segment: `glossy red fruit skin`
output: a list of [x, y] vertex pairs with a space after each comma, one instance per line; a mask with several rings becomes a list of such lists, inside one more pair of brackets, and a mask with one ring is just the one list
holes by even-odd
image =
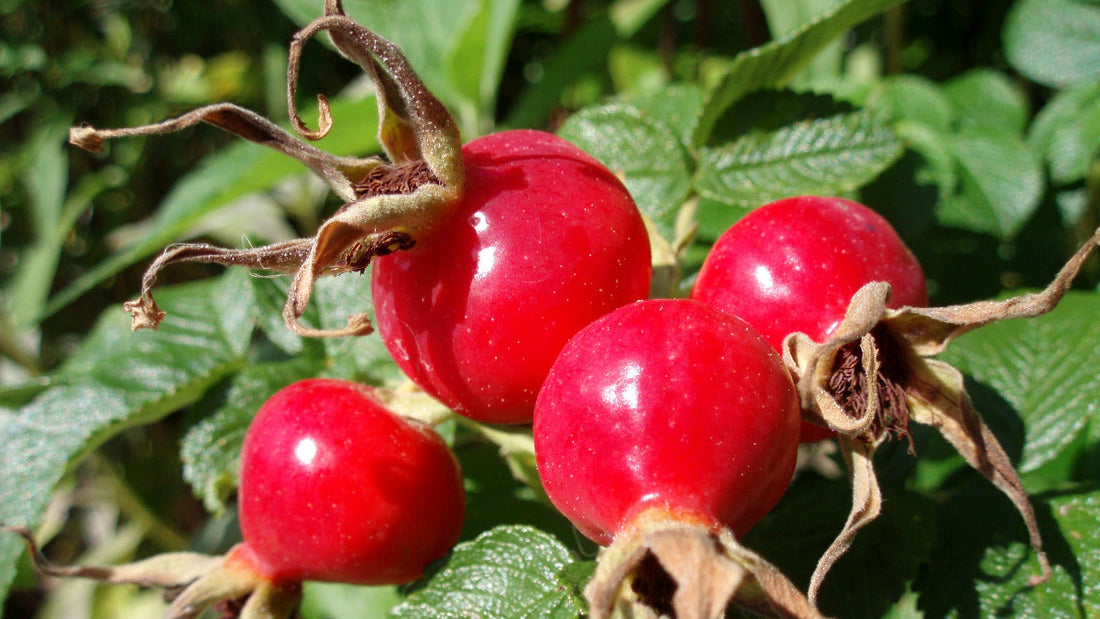
[[732, 226], [718, 239], [705, 260], [690, 296], [736, 315], [753, 325], [778, 351], [787, 334], [799, 331], [822, 343], [842, 321], [853, 294], [871, 280], [890, 282], [893, 294], [888, 307], [925, 306], [928, 300], [924, 274], [919, 263], [885, 218], [861, 204], [840, 198], [803, 196], [777, 201], [754, 210]]
[[553, 366], [539, 397], [533, 423], [538, 471], [551, 502], [588, 538], [605, 546], [640, 513], [657, 508], [713, 527], [728, 526], [739, 538], [779, 501], [792, 477], [796, 459], [799, 415], [798, 398], [791, 378], [776, 352], [744, 321], [694, 300], [646, 300], [620, 308], [593, 323], [570, 340]]
[[[888, 281], [892, 286], [891, 308], [928, 305], [925, 277], [920, 264], [886, 219], [867, 207], [846, 199], [811, 196], [801, 196], [773, 202], [754, 210], [722, 234], [706, 258], [693, 287], [691, 297], [741, 317], [761, 332], [777, 351], [788, 334], [801, 331], [821, 343], [840, 325], [854, 292], [870, 281]], [[832, 431], [806, 422], [803, 426], [803, 443], [831, 437]]]
[[644, 223], [626, 188], [607, 168], [568, 142], [544, 132], [517, 129], [478, 138], [463, 146], [467, 177], [466, 195], [454, 214], [410, 250], [376, 259], [371, 278], [378, 331], [398, 365], [415, 383], [459, 413], [485, 423], [529, 423], [538, 390], [555, 357], [570, 336], [596, 318], [617, 307], [648, 296], [651, 277], [650, 250]]
[[430, 427], [402, 419], [382, 405], [370, 387], [343, 380], [313, 379], [295, 383], [277, 392], [260, 409], [247, 431], [242, 451], [239, 505], [244, 550], [236, 551], [274, 583], [309, 580], [366, 584], [398, 584], [417, 579], [429, 563], [444, 556], [459, 538], [465, 512], [463, 481], [458, 463], [444, 441]]

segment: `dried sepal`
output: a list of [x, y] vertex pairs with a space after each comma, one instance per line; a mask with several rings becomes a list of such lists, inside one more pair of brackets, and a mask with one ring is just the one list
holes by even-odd
[[1053, 572], [1043, 548], [1036, 516], [1025, 489], [1008, 456], [986, 424], [973, 409], [960, 372], [949, 364], [929, 358], [943, 351], [952, 339], [974, 329], [1003, 319], [1036, 317], [1054, 309], [1100, 240], [1100, 229], [1075, 253], [1045, 290], [1000, 301], [986, 301], [936, 308], [887, 309], [890, 293], [888, 283], [870, 282], [856, 293], [835, 336], [820, 344], [801, 333], [791, 334], [784, 341], [784, 360], [797, 377], [804, 418], [836, 430], [853, 484], [853, 505], [844, 528], [820, 560], [810, 582], [809, 597], [813, 602], [829, 569], [849, 547], [857, 532], [877, 516], [881, 507], [881, 497], [872, 464], [874, 451], [891, 433], [908, 437], [910, 421], [936, 428], [973, 468], [983, 474], [1013, 502], [1023, 519], [1042, 571], [1030, 579], [1032, 586], [1047, 581]]
[[853, 492], [851, 509], [843, 528], [819, 560], [812, 575], [808, 588], [807, 595], [811, 603], [816, 605], [821, 584], [835, 562], [847, 552], [859, 531], [881, 514], [882, 496], [873, 465], [874, 446], [862, 439], [839, 434], [838, 439], [848, 469]]
[[339, 1], [327, 0], [324, 15], [297, 32], [290, 46], [287, 80], [288, 109], [295, 129], [309, 139], [321, 139], [334, 125], [327, 99], [319, 95], [320, 127], [312, 132], [299, 117], [294, 103], [302, 50], [308, 39], [327, 30], [343, 54], [362, 66], [376, 87], [380, 111], [379, 140], [390, 159], [338, 157], [323, 152], [252, 111], [227, 103], [206, 106], [173, 119], [140, 127], [102, 130], [84, 126], [70, 130], [71, 143], [97, 152], [105, 139], [173, 132], [203, 121], [296, 158], [324, 179], [346, 204], [320, 226], [315, 236], [258, 248], [222, 249], [200, 244], [188, 244], [170, 248], [148, 267], [139, 298], [123, 306], [133, 316], [132, 329], [156, 328], [164, 317], [150, 291], [159, 271], [175, 262], [192, 261], [237, 265], [294, 275], [283, 314], [287, 326], [302, 336], [363, 335], [373, 330], [366, 314], [351, 315], [345, 327], [326, 331], [305, 326], [299, 322], [311, 298], [316, 279], [323, 275], [363, 270], [374, 256], [408, 248], [460, 201], [466, 184], [459, 131], [449, 111], [429, 92], [397, 46], [346, 17]]
[[924, 356], [931, 356], [942, 352], [952, 340], [970, 331], [990, 323], [1008, 319], [1037, 317], [1053, 310], [1070, 288], [1072, 282], [1093, 252], [1100, 244], [1100, 227], [1064, 265], [1048, 286], [1041, 291], [998, 301], [984, 301], [941, 307], [925, 308], [907, 307], [897, 310], [891, 310], [883, 317], [893, 331], [902, 334], [917, 353]]
[[740, 545], [728, 529], [715, 530], [690, 518], [670, 517], [666, 510], [658, 508], [640, 513], [628, 530], [623, 531], [600, 556], [595, 574], [585, 590], [590, 618], [599, 619], [616, 615], [641, 617], [673, 616], [705, 619], [723, 617], [731, 603], [767, 616], [813, 618], [821, 616], [815, 607], [782, 572], [755, 553]]
[[60, 566], [52, 563], [42, 554], [31, 531], [27, 527], [2, 525], [2, 529], [23, 536], [35, 571], [42, 575], [63, 578], [85, 578], [112, 584], [132, 584], [163, 589], [165, 599], [171, 602], [165, 613], [166, 619], [187, 619], [198, 616], [211, 606], [244, 600], [242, 611], [231, 614], [246, 619], [281, 619], [292, 616], [301, 596], [300, 583], [275, 584], [265, 579], [235, 554], [237, 547], [224, 556], [213, 556], [190, 552], [166, 553], [132, 563], [110, 566]]

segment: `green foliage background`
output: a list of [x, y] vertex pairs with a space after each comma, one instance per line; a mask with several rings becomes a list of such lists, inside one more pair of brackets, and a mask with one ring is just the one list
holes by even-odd
[[[454, 111], [466, 137], [513, 126], [554, 129], [621, 173], [643, 211], [680, 253], [659, 294], [685, 295], [711, 241], [748, 210], [783, 196], [810, 193], [851, 196], [885, 214], [923, 261], [936, 305], [996, 296], [1043, 285], [1100, 220], [1100, 4], [1092, 0], [911, 0], [618, 0], [610, 3], [544, 0], [346, 0], [349, 14], [401, 45], [428, 85]], [[194, 238], [235, 246], [309, 234], [337, 205], [298, 163], [200, 126], [178, 135], [118, 141], [100, 158], [65, 145], [69, 125], [120, 126], [151, 122], [205, 103], [228, 99], [284, 120], [286, 44], [297, 28], [321, 13], [319, 0], [201, 3], [79, 3], [0, 1], [0, 504], [0, 521], [33, 525], [57, 562], [119, 562], [180, 547], [220, 553], [238, 538], [232, 503], [240, 441], [252, 413], [273, 390], [300, 378], [327, 374], [392, 386], [402, 379], [377, 338], [305, 342], [285, 330], [279, 312], [286, 282], [185, 265], [166, 272], [159, 300], [170, 316], [159, 331], [131, 334], [118, 304], [135, 294], [143, 264], [167, 243]], [[822, 609], [843, 616], [1100, 615], [1100, 386], [1100, 297], [1095, 263], [1056, 311], [1036, 320], [992, 325], [958, 340], [944, 357], [965, 372], [974, 402], [1014, 459], [1037, 509], [1055, 572], [1052, 582], [1031, 590], [1025, 582], [1038, 569], [1013, 506], [930, 432], [916, 431], [917, 459], [891, 444], [877, 456], [887, 507], [824, 584]], [[471, 509], [461, 545], [431, 576], [407, 589], [308, 585], [303, 612], [306, 617], [451, 616], [463, 608], [484, 617], [574, 616], [584, 609], [579, 592], [591, 571], [593, 551], [541, 496], [532, 468], [529, 433], [452, 420], [442, 426], [464, 465]], [[777, 564], [800, 585], [843, 522], [850, 497], [847, 481], [807, 469], [745, 543]], [[72, 582], [41, 589], [14, 535], [0, 538], [0, 593], [6, 616], [158, 616], [157, 593]], [[307, 48], [299, 94], [307, 117], [315, 91], [331, 95], [337, 129], [319, 147], [338, 153], [374, 153], [376, 108], [353, 66], [316, 41]], [[307, 321], [337, 325], [352, 307], [370, 307], [368, 279], [350, 275], [324, 282]]]

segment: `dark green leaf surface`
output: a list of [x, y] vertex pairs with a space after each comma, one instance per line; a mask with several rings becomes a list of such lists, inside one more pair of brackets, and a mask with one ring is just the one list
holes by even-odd
[[[663, 122], [660, 117], [647, 113], [632, 105], [618, 103], [607, 106], [587, 109], [570, 117], [559, 131], [559, 135], [580, 147], [609, 167], [615, 173], [621, 176], [641, 210], [657, 223], [662, 233], [671, 238], [677, 213], [690, 192], [690, 162], [686, 151], [673, 128]], [[693, 110], [681, 110], [683, 114]]]
[[1037, 115], [1029, 133], [1029, 145], [1045, 157], [1054, 183], [1065, 184], [1084, 179], [1093, 163], [1100, 157], [1100, 82], [1089, 82], [1059, 93], [1044, 106]]
[[962, 123], [1007, 133], [1022, 134], [1026, 127], [1030, 113], [1028, 101], [1022, 89], [1005, 74], [989, 69], [971, 71], [944, 84], [943, 91], [957, 111], [957, 116]]
[[[0, 453], [0, 522], [37, 526], [56, 483], [77, 459], [125, 428], [154, 420], [198, 399], [214, 383], [243, 365], [251, 331], [251, 288], [245, 273], [235, 269], [219, 280], [159, 291], [160, 304], [169, 314], [158, 331], [129, 332], [128, 317], [114, 307], [105, 315], [64, 370], [64, 383], [45, 392], [23, 408], [0, 432], [4, 448]], [[0, 594], [4, 594], [14, 574], [15, 562], [22, 552], [22, 542], [13, 535], [0, 535]]]
[[997, 130], [973, 128], [949, 136], [948, 142], [957, 162], [960, 185], [958, 194], [947, 198], [937, 212], [941, 223], [1003, 238], [1015, 235], [1038, 208], [1045, 183], [1039, 158], [1020, 137]]
[[[820, 594], [820, 604], [823, 611], [831, 616], [850, 618], [878, 618], [900, 598], [929, 555], [935, 535], [936, 506], [926, 498], [899, 488], [884, 485], [885, 505], [879, 518], [862, 530], [848, 553], [840, 560], [824, 582]], [[817, 560], [841, 530], [851, 506], [851, 489], [847, 479], [827, 481], [812, 473], [806, 473], [794, 483], [777, 508], [745, 537], [745, 544], [778, 566], [796, 585], [805, 590]]]
[[711, 92], [694, 135], [693, 145], [701, 145], [708, 142], [714, 125], [730, 106], [747, 94], [757, 90], [782, 86], [812, 60], [828, 44], [850, 28], [898, 4], [902, 0], [847, 0], [813, 22], [783, 38], [742, 53], [735, 58], [719, 85]]
[[972, 394], [980, 413], [982, 404], [1007, 409], [1003, 414], [1017, 414], [1026, 430], [1018, 467], [1021, 472], [1031, 471], [1056, 458], [1076, 458], [1079, 440], [1100, 408], [1100, 383], [1096, 380], [1100, 359], [1100, 294], [1075, 292], [1067, 295], [1053, 312], [1035, 319], [1004, 321], [981, 328], [953, 342], [941, 357], [992, 390]]
[[1016, 69], [1033, 80], [1051, 87], [1064, 87], [1100, 78], [1100, 4], [1086, 0], [1019, 0], [1015, 4], [1006, 21], [1003, 37], [1007, 58]]
[[735, 208], [753, 208], [781, 198], [802, 194], [831, 195], [856, 188], [870, 180], [893, 162], [901, 154], [902, 146], [894, 133], [867, 111], [848, 111], [829, 116], [792, 122], [777, 127], [751, 131], [721, 146], [707, 147], [701, 151], [696, 184], [701, 198]]
[[1100, 613], [1100, 490], [1085, 489], [1052, 495], [1042, 501], [1035, 501], [1044, 543], [1055, 572], [1050, 582], [1034, 587], [1028, 586], [1028, 579], [1039, 571], [1020, 518], [1009, 502], [984, 480], [976, 481], [962, 490], [941, 509], [943, 533], [935, 562], [928, 565], [917, 586], [920, 593], [920, 607], [929, 616], [943, 616], [948, 613], [961, 617], [1092, 617]]
[[570, 552], [554, 537], [528, 526], [500, 526], [471, 541], [460, 544], [437, 572], [429, 577], [426, 583], [392, 611], [391, 616], [420, 618], [467, 617], [514, 619], [524, 618], [577, 617], [584, 610], [583, 601], [559, 577], [559, 573], [574, 560]]

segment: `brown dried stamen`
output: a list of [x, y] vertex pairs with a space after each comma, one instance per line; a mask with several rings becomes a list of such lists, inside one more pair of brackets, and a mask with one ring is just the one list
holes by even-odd
[[[866, 433], [872, 442], [887, 433], [909, 440], [909, 454], [916, 455], [909, 427], [910, 407], [906, 391], [911, 377], [901, 345], [881, 322], [871, 330], [877, 352], [879, 370], [875, 378], [879, 404], [879, 409]], [[863, 355], [860, 342], [855, 341], [838, 350], [828, 385], [831, 394], [842, 408], [857, 418], [865, 414], [868, 404], [868, 377], [863, 370]]]
[[442, 184], [424, 160], [418, 160], [410, 163], [399, 165], [381, 164], [370, 169], [362, 179], [357, 180], [352, 184], [357, 196], [361, 199], [379, 195], [391, 195], [410, 194], [423, 184]]

